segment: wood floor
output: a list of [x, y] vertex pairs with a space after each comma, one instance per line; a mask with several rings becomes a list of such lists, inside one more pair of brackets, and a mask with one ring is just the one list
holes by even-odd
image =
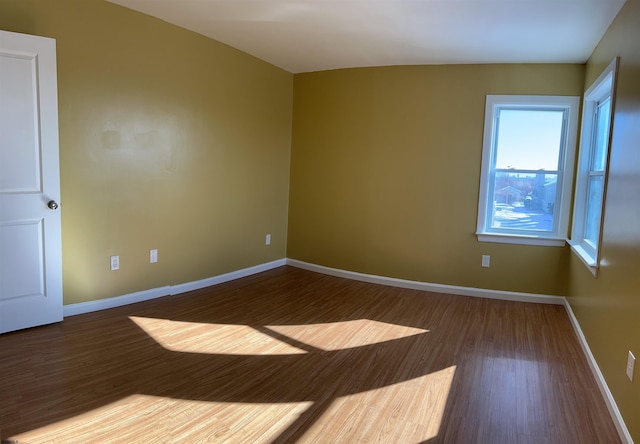
[[62, 323], [0, 336], [0, 438], [25, 443], [292, 443], [363, 442], [410, 443], [614, 443], [620, 440], [563, 307], [436, 294], [374, 285], [326, 276], [290, 267], [282, 268], [195, 292], [68, 318]]

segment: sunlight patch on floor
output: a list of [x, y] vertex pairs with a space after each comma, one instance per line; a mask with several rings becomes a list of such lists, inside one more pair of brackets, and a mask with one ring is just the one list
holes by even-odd
[[236, 325], [186, 322], [163, 319], [132, 316], [128, 318], [163, 347], [168, 350], [179, 352], [207, 354], [246, 355], [280, 355], [303, 354], [308, 352], [299, 348], [274, 338], [247, 325]]
[[[287, 355], [308, 353], [304, 349], [295, 345], [307, 345], [323, 351], [334, 351], [363, 346], [404, 338], [429, 332], [429, 330], [366, 319], [361, 319], [337, 322], [302, 325], [269, 325], [259, 332], [255, 327], [243, 325], [200, 323], [177, 321], [155, 318], [131, 316], [130, 318], [135, 324], [167, 350], [192, 353], [240, 355]], [[269, 335], [268, 331], [276, 332], [276, 335]]]
[[303, 442], [324, 436], [331, 436], [338, 442], [396, 442], [411, 443], [424, 442], [438, 435], [457, 366], [452, 366], [408, 381], [360, 393], [353, 394], [336, 399], [304, 436]]
[[334, 351], [364, 346], [426, 333], [430, 330], [428, 330], [366, 319], [359, 319], [339, 322], [302, 325], [270, 325], [266, 327], [271, 330], [300, 342], [325, 351]]
[[211, 402], [176, 399], [137, 394], [130, 396], [95, 410], [12, 437], [20, 443], [49, 443], [53, 442], [70, 443], [171, 443], [194, 442], [220, 442], [226, 440], [233, 442], [270, 442], [281, 434], [303, 412], [312, 405], [312, 402], [261, 404]]

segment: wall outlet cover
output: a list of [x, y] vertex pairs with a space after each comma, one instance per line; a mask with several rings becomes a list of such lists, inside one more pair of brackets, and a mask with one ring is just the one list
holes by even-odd
[[635, 357], [631, 351], [629, 351], [628, 354], [628, 358], [626, 370], [626, 373], [631, 382], [633, 379], [635, 363], [636, 358]]

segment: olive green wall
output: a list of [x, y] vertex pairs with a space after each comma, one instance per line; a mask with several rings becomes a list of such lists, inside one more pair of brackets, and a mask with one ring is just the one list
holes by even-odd
[[[287, 257], [341, 269], [433, 283], [565, 296], [570, 251], [566, 248], [480, 243], [475, 236], [486, 94], [517, 94], [582, 95], [584, 78], [584, 65], [442, 65], [349, 69], [295, 75], [288, 243]], [[491, 268], [481, 268], [482, 254], [491, 254]]]
[[[210, 39], [116, 5], [98, 0], [1, 0], [0, 5], [0, 29], [52, 37], [57, 40], [58, 68], [64, 299], [65, 305], [197, 280], [286, 257], [286, 246], [293, 75]], [[109, 271], [109, 256], [120, 255], [120, 271]], [[159, 263], [149, 265], [149, 249], [159, 249]], [[265, 246], [265, 234], [272, 234], [272, 246]]]
[[[572, 257], [570, 263], [569, 301], [635, 442], [640, 442], [640, 0], [628, 0], [588, 62], [585, 90], [616, 56], [620, 56], [608, 185], [602, 243], [602, 263], [598, 277], [594, 278], [578, 258]], [[627, 354], [630, 349], [638, 359], [634, 381], [630, 382], [625, 374]]]
[[[582, 95], [586, 68], [582, 65], [476, 65], [366, 68], [293, 75], [217, 42], [141, 14], [98, 0], [1, 0], [0, 29], [52, 37], [57, 40], [65, 304], [87, 301], [196, 280], [285, 257], [366, 273], [452, 285], [570, 296], [570, 302], [635, 440], [640, 439], [640, 390], [624, 376], [627, 349], [640, 358], [640, 274], [637, 269], [640, 257], [640, 149], [640, 0], [629, 0], [586, 66], [587, 86], [618, 53], [621, 58], [603, 246], [603, 266], [597, 279], [565, 248], [478, 243], [475, 235], [485, 96], [489, 94], [531, 94]], [[109, 272], [110, 255], [120, 255], [121, 271]], [[148, 264], [148, 249], [158, 248], [160, 263]], [[481, 254], [491, 254], [491, 269], [480, 268]], [[263, 245], [266, 233], [272, 233], [272, 246]]]

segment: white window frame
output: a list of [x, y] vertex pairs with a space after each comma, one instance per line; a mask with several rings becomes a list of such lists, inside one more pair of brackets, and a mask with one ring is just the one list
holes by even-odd
[[[487, 95], [486, 101], [482, 162], [478, 210], [477, 235], [478, 241], [487, 242], [550, 246], [564, 246], [568, 235], [572, 186], [574, 156], [577, 143], [577, 132], [580, 98], [576, 96], [533, 96], [511, 95]], [[553, 231], [548, 231], [503, 229], [490, 226], [493, 203], [491, 199], [491, 184], [495, 177], [497, 120], [500, 109], [545, 110], [562, 110], [564, 114], [564, 128], [558, 170], [553, 172], [557, 177], [557, 185]]]
[[[599, 268], [603, 220], [604, 222], [605, 198], [607, 190], [609, 156], [613, 131], [613, 120], [615, 100], [615, 88], [617, 77], [618, 58], [615, 58], [586, 91], [584, 95], [580, 146], [578, 158], [575, 197], [571, 239], [569, 243], [573, 252], [578, 256], [595, 277]], [[585, 238], [585, 228], [588, 211], [589, 199], [588, 193], [589, 177], [597, 174], [603, 177], [603, 185], [602, 198], [598, 205], [600, 215], [597, 225], [597, 242], [595, 246]], [[597, 117], [598, 105], [606, 100], [610, 100], [610, 110], [603, 168], [602, 170], [592, 170], [592, 163], [594, 155], [594, 145], [596, 137], [596, 130], [594, 122]]]

